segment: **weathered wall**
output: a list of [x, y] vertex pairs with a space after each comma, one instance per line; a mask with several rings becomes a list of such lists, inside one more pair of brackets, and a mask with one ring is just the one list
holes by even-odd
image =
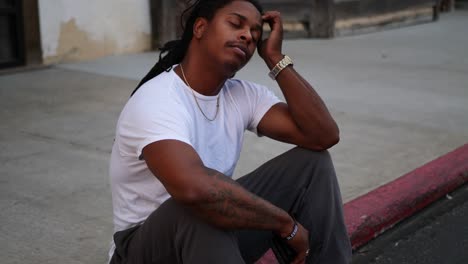
[[39, 13], [43, 61], [47, 64], [69, 61], [87, 60], [114, 54], [138, 52], [149, 50], [151, 46], [151, 34], [149, 0], [101, 0], [97, 1], [91, 0], [39, 0]]
[[433, 21], [435, 18], [434, 7], [436, 4], [436, 0], [335, 0], [335, 5], [334, 9], [335, 17], [335, 35], [344, 35], [369, 32], [386, 28], [390, 28], [410, 25], [418, 23]]
[[334, 36], [364, 33], [389, 28], [404, 26], [425, 22], [432, 21], [435, 17], [433, 8], [436, 4], [436, 0], [290, 0], [260, 0], [266, 9], [276, 9], [282, 12], [285, 23], [285, 32], [287, 37], [289, 32], [294, 32], [288, 36], [323, 38], [329, 38]]

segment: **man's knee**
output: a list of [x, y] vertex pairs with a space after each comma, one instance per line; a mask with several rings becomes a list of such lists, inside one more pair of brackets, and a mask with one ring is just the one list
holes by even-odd
[[290, 150], [290, 156], [292, 161], [295, 162], [302, 162], [306, 164], [316, 163], [320, 165], [320, 164], [324, 164], [333, 166], [331, 156], [328, 150], [318, 151], [316, 151], [300, 147], [297, 147]]

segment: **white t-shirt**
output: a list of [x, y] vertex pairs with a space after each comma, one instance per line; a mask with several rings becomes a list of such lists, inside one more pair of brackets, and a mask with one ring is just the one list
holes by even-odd
[[[209, 121], [203, 116], [195, 101], [191, 88], [186, 85], [175, 72], [164, 72], [142, 85], [126, 104], [121, 113], [117, 124], [114, 144], [112, 150], [109, 169], [113, 203], [114, 221], [114, 232], [124, 230], [141, 223], [170, 196], [163, 185], [152, 173], [147, 166], [146, 162], [140, 158], [143, 148], [147, 145], [156, 141], [169, 139], [182, 141], [192, 146], [201, 158], [205, 166], [219, 171], [228, 176], [232, 176], [240, 155], [245, 129], [256, 133], [257, 126], [264, 115], [279, 99], [265, 87], [249, 82], [233, 79], [227, 80], [219, 94], [219, 111], [215, 120]], [[194, 92], [202, 111], [210, 118], [214, 118], [216, 112], [217, 96], [207, 96]], [[109, 253], [111, 258], [115, 248], [113, 242]]]

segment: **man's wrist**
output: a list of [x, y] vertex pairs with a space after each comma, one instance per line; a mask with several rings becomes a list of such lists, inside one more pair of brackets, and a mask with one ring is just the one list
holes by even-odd
[[294, 238], [296, 235], [298, 231], [298, 225], [296, 221], [294, 221], [294, 225], [292, 230], [290, 234], [286, 237], [282, 239], [284, 239], [288, 241]]
[[279, 237], [284, 238], [286, 238], [291, 235], [295, 228], [295, 227], [297, 224], [293, 217], [292, 217], [288, 215], [288, 219], [285, 223], [281, 225], [281, 229], [276, 233]]
[[269, 56], [264, 60], [270, 70], [274, 68], [278, 62], [280, 62], [284, 57], [284, 55], [280, 53], [275, 55]]
[[287, 67], [291, 65], [293, 65], [293, 63], [292, 59], [288, 56], [284, 56], [283, 59], [278, 62], [268, 74], [268, 75], [271, 79], [276, 80], [277, 76]]

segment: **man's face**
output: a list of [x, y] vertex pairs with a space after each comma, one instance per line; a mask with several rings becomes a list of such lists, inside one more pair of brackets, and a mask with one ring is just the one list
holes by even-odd
[[218, 10], [212, 20], [208, 23], [202, 38], [200, 40], [210, 58], [206, 59], [213, 59], [225, 66], [230, 70], [235, 72], [241, 69], [250, 59], [254, 53], [258, 42], [261, 38], [262, 34], [262, 20], [261, 15], [255, 7], [250, 3], [246, 1], [234, 1]]

